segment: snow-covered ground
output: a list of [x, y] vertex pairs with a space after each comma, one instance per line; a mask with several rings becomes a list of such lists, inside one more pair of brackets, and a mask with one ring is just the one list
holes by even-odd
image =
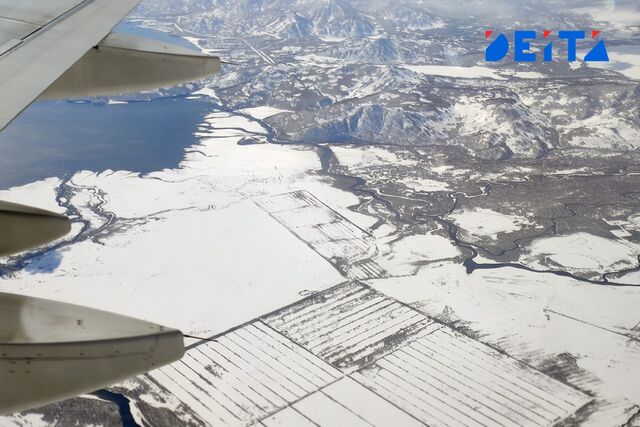
[[525, 226], [533, 225], [531, 220], [525, 217], [505, 214], [489, 209], [478, 208], [464, 211], [458, 211], [447, 216], [457, 225], [465, 231], [469, 235], [477, 238], [481, 238], [487, 236], [495, 239], [499, 233], [508, 233], [520, 230]]
[[617, 71], [622, 73], [631, 79], [640, 80], [640, 56], [638, 53], [639, 48], [634, 45], [624, 45], [622, 46], [608, 46], [607, 50], [609, 58], [609, 62], [592, 62], [586, 63], [591, 67], [608, 69]]
[[331, 146], [332, 150], [341, 164], [357, 168], [359, 166], [366, 167], [373, 164], [388, 164], [396, 166], [418, 166], [417, 162], [412, 160], [404, 159], [397, 154], [385, 148], [372, 146], [365, 147], [351, 146]]
[[520, 259], [523, 264], [538, 268], [558, 267], [572, 271], [600, 272], [604, 273], [632, 268], [637, 264], [640, 253], [640, 247], [622, 238], [618, 239], [610, 239], [585, 233], [577, 233], [569, 235], [556, 236], [537, 239], [531, 243], [526, 254]]
[[640, 345], [625, 336], [640, 321], [636, 308], [640, 303], [640, 288], [620, 289], [602, 286], [586, 286], [574, 280], [551, 275], [542, 275], [514, 269], [480, 270], [469, 276], [454, 263], [442, 262], [427, 265], [414, 276], [373, 280], [367, 282], [377, 290], [412, 305], [427, 314], [475, 332], [481, 341], [494, 345], [519, 359], [542, 369], [562, 360], [562, 355], [569, 355], [568, 365], [563, 368], [570, 383], [593, 392], [608, 403], [582, 425], [599, 426], [624, 424], [637, 409], [634, 404], [640, 401], [640, 390], [637, 379], [640, 374]]
[[391, 235], [386, 239], [380, 239], [380, 241], [391, 240], [387, 245], [380, 245], [381, 253], [378, 263], [388, 272], [394, 276], [406, 276], [414, 274], [420, 270], [423, 265], [428, 264], [436, 263], [443, 260], [449, 260], [461, 256], [459, 251], [447, 238], [434, 233], [429, 234], [415, 234], [404, 237], [399, 237], [395, 235]]
[[[268, 144], [237, 144], [243, 137], [266, 138], [269, 132], [258, 120], [282, 111], [263, 106], [236, 112], [213, 110], [195, 130], [200, 142], [188, 148], [179, 167], [143, 175], [126, 171], [81, 171], [66, 180], [53, 178], [0, 192], [0, 198], [63, 212], [56, 199], [75, 208], [92, 233], [83, 228], [77, 217], [68, 244], [30, 260], [20, 271], [0, 283], [1, 290], [87, 305], [181, 328], [186, 333], [206, 338], [252, 320], [354, 277], [452, 327], [463, 326], [471, 335], [549, 373], [568, 360], [566, 382], [599, 398], [598, 410], [584, 425], [601, 425], [604, 420], [621, 423], [630, 418], [640, 397], [635, 379], [640, 373], [638, 342], [629, 338], [640, 319], [634, 309], [640, 302], [640, 288], [586, 285], [574, 279], [508, 268], [477, 271], [469, 276], [461, 264], [463, 254], [442, 229], [407, 232], [388, 222], [367, 233], [378, 219], [363, 209], [349, 209], [362, 203], [354, 194], [333, 185], [332, 179], [320, 172], [321, 164], [316, 147]], [[582, 233], [534, 240], [522, 264], [547, 269], [552, 261], [569, 269], [621, 267], [620, 258], [632, 265], [638, 249], [622, 240], [609, 240]], [[453, 192], [444, 177], [469, 172], [442, 165], [429, 167], [432, 178], [425, 178], [425, 165], [400, 152], [380, 147], [331, 146], [340, 165], [348, 167], [350, 173], [388, 165], [405, 167], [405, 176], [381, 175], [378, 181], [401, 184], [415, 192]], [[533, 218], [477, 207], [455, 211], [446, 217], [472, 238], [491, 238], [535, 225]], [[177, 411], [180, 403], [156, 390], [156, 397], [145, 397], [147, 404]], [[284, 193], [314, 201], [305, 209], [290, 208]], [[634, 231], [637, 217], [611, 225]], [[119, 385], [126, 390], [138, 390], [141, 379]], [[632, 271], [624, 279], [637, 280]]]
[[[317, 155], [313, 150], [272, 145], [239, 146], [240, 137], [266, 132], [258, 123], [241, 115], [213, 111], [199, 129], [200, 143], [188, 150], [179, 168], [142, 175], [127, 171], [79, 172], [63, 184], [73, 195], [70, 201], [95, 230], [113, 218], [117, 218], [107, 229], [115, 233], [69, 245], [34, 260], [12, 278], [0, 283], [2, 291], [55, 299], [104, 309], [180, 328], [186, 333], [211, 335], [299, 299], [301, 294], [334, 285], [344, 279], [334, 268], [255, 205], [253, 197], [301, 189], [310, 189], [355, 221], [364, 219], [345, 208], [358, 200], [353, 195], [333, 188], [312, 172], [320, 167]], [[55, 191], [62, 181], [54, 178], [1, 192], [2, 200], [28, 203], [60, 212], [64, 210], [55, 203]], [[278, 111], [262, 108], [242, 112], [261, 117]], [[73, 227], [77, 235], [80, 226]]]
[[538, 72], [515, 71], [511, 70], [507, 71], [502, 71], [482, 66], [475, 66], [467, 67], [448, 65], [405, 65], [404, 67], [412, 71], [430, 75], [469, 79], [484, 78], [488, 78], [498, 80], [506, 80], [511, 77], [515, 77], [525, 79], [533, 79], [542, 78], [545, 76]]
[[412, 71], [420, 73], [440, 76], [464, 78], [488, 78], [502, 80], [507, 78], [500, 76], [498, 72], [488, 67], [478, 66], [467, 67], [444, 65], [407, 65], [406, 68]]

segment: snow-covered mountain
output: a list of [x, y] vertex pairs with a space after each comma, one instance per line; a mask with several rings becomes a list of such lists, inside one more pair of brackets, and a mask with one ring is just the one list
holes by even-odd
[[321, 52], [325, 55], [343, 60], [350, 63], [357, 63], [364, 64], [368, 63], [383, 64], [387, 64], [396, 62], [400, 60], [406, 61], [415, 58], [411, 51], [404, 49], [398, 49], [397, 45], [391, 38], [372, 36], [361, 40], [352, 42], [350, 47], [346, 48], [340, 45], [333, 46]]
[[399, 3], [389, 8], [381, 13], [381, 17], [391, 25], [398, 29], [413, 30], [422, 30], [434, 28], [438, 28], [444, 25], [444, 22], [430, 13], [420, 8], [410, 6], [405, 3]]
[[374, 34], [375, 29], [373, 24], [369, 18], [351, 7], [345, 2], [341, 2], [334, 0], [321, 0], [312, 10], [311, 19], [314, 31], [314, 33], [320, 36], [345, 37], [359, 37], [368, 36]]
[[273, 26], [275, 35], [279, 38], [284, 39], [292, 39], [310, 37], [313, 33], [313, 25], [311, 21], [298, 13], [292, 13], [284, 19], [280, 20]]
[[[236, 63], [208, 83], [220, 101], [232, 108], [271, 105], [290, 111], [271, 119], [275, 137], [292, 142], [325, 142], [329, 141], [410, 145], [433, 144], [462, 147], [475, 157], [492, 159], [537, 158], [556, 148], [575, 147], [621, 150], [640, 149], [640, 90], [637, 82], [615, 71], [566, 62], [515, 64], [509, 60], [495, 64], [486, 64], [483, 57], [485, 24], [461, 12], [452, 18], [451, 6], [414, 0], [397, 3], [385, 1], [302, 0], [146, 0], [135, 12], [149, 25], [176, 31], [197, 40], [199, 46]], [[570, 11], [548, 15], [549, 22], [565, 22]], [[521, 17], [520, 25], [536, 24], [537, 18], [528, 12]], [[577, 12], [570, 19], [589, 26], [589, 17]]]

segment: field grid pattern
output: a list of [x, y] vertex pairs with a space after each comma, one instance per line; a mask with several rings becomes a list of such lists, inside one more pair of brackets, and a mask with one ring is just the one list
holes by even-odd
[[203, 423], [216, 426], [399, 426], [550, 426], [572, 415], [592, 398], [520, 362], [427, 317], [412, 308], [357, 282], [346, 282], [297, 302], [190, 348], [182, 360], [148, 374], [156, 383], [178, 398]]
[[315, 391], [340, 377], [341, 373], [274, 331], [260, 321], [256, 321], [216, 338], [216, 342], [210, 342], [190, 348], [181, 361], [152, 372], [150, 376], [192, 409], [199, 418], [215, 425], [236, 426], [249, 425], [261, 418]]
[[384, 277], [386, 273], [382, 267], [372, 259], [376, 255], [378, 250], [374, 240], [371, 235], [326, 205], [307, 191], [295, 191], [288, 193], [266, 197], [255, 200], [256, 204], [297, 237], [328, 261], [346, 277], [355, 280], [364, 280]]
[[414, 339], [426, 330], [442, 327], [418, 312], [368, 287], [355, 283], [350, 283], [313, 296], [294, 306], [285, 309], [273, 315], [265, 317], [263, 321], [293, 341], [298, 343], [314, 354], [347, 374], [370, 362], [377, 359], [401, 346], [408, 339]]

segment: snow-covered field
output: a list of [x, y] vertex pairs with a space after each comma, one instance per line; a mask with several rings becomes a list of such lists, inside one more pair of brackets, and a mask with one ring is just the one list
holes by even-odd
[[413, 306], [427, 314], [475, 332], [481, 341], [494, 345], [512, 355], [541, 369], [550, 368], [556, 363], [563, 370], [569, 382], [592, 392], [607, 403], [583, 425], [594, 426], [617, 425], [625, 423], [637, 409], [635, 405], [640, 399], [640, 390], [637, 379], [640, 374], [640, 345], [625, 336], [640, 320], [636, 309], [640, 304], [640, 290], [633, 288], [620, 289], [601, 286], [586, 286], [572, 279], [511, 269], [481, 270], [467, 276], [457, 263], [442, 262], [427, 265], [414, 276], [378, 279], [366, 282], [376, 289]]
[[499, 233], [508, 233], [520, 230], [522, 227], [532, 225], [531, 220], [525, 217], [505, 214], [488, 209], [480, 208], [473, 208], [475, 209], [464, 211], [459, 211], [449, 215], [448, 218], [452, 219], [454, 223], [464, 230], [468, 235], [478, 238], [487, 237], [495, 239]]
[[545, 76], [538, 72], [516, 71], [510, 71], [504, 72], [487, 67], [481, 66], [475, 66], [467, 67], [447, 65], [405, 65], [404, 67], [412, 71], [419, 73], [438, 76], [472, 79], [483, 78], [488, 78], [498, 80], [506, 80], [511, 77], [526, 79], [533, 79], [542, 78]]
[[609, 62], [594, 62], [586, 63], [591, 67], [608, 69], [617, 71], [622, 73], [631, 79], [640, 80], [640, 57], [637, 46], [625, 46], [612, 46], [608, 48]]
[[488, 78], [502, 80], [507, 78], [500, 76], [498, 72], [488, 67], [478, 66], [467, 67], [443, 65], [407, 65], [406, 68], [415, 72], [426, 74], [449, 77], [468, 78]]
[[460, 256], [459, 250], [446, 238], [440, 235], [432, 233], [433, 234], [415, 234], [404, 237], [390, 236], [386, 239], [380, 239], [380, 241], [391, 240], [388, 244], [380, 246], [381, 250], [381, 255], [378, 263], [393, 276], [405, 276], [414, 274], [421, 269], [422, 265], [436, 263], [439, 261], [453, 259]]
[[564, 268], [574, 271], [595, 271], [604, 273], [632, 268], [637, 264], [640, 253], [640, 248], [624, 239], [609, 239], [585, 233], [577, 233], [569, 235], [543, 238], [534, 240], [521, 260], [523, 264], [538, 268], [553, 266]]
[[[199, 128], [200, 144], [188, 149], [180, 168], [143, 175], [127, 171], [79, 172], [63, 184], [73, 195], [70, 202], [95, 230], [112, 220], [107, 229], [117, 232], [66, 246], [35, 259], [13, 277], [2, 281], [1, 290], [92, 306], [181, 328], [186, 333], [212, 335], [298, 299], [300, 295], [339, 283], [343, 278], [334, 268], [255, 205], [253, 197], [307, 188], [358, 222], [364, 219], [345, 208], [357, 201], [353, 195], [333, 188], [312, 172], [320, 167], [314, 150], [268, 145], [239, 146], [236, 142], [243, 136], [265, 133], [258, 123], [242, 115], [213, 112]], [[27, 203], [62, 212], [55, 202], [55, 191], [62, 181], [53, 178], [1, 192], [2, 200]], [[242, 112], [262, 117], [278, 111], [262, 108]], [[74, 233], [81, 231], [76, 223]]]

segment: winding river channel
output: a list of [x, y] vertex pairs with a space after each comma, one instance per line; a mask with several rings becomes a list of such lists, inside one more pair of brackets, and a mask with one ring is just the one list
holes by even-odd
[[[440, 214], [416, 214], [413, 219], [417, 223], [427, 223], [433, 221], [443, 227], [452, 243], [461, 250], [465, 257], [462, 265], [468, 274], [472, 274], [475, 270], [486, 269], [513, 268], [540, 274], [550, 274], [573, 279], [586, 284], [626, 287], [633, 287], [640, 286], [640, 284], [621, 283], [607, 277], [613, 274], [628, 273], [640, 270], [640, 255], [637, 266], [614, 273], [603, 273], [600, 279], [590, 279], [578, 276], [568, 271], [555, 269], [540, 270], [515, 262], [476, 262], [480, 250], [490, 254], [490, 250], [461, 239], [459, 227], [445, 217], [459, 208], [459, 200], [466, 195], [456, 192], [452, 192], [448, 194], [452, 201], [450, 209]], [[365, 179], [357, 176], [347, 175], [338, 171], [333, 167], [337, 162], [331, 148], [325, 145], [318, 145], [320, 161], [323, 172], [335, 179], [340, 187], [347, 189], [357, 195], [372, 199], [384, 205], [386, 209], [393, 213], [394, 221], [405, 222], [389, 197], [374, 189], [367, 187]], [[520, 240], [531, 240], [544, 235], [557, 235], [557, 226], [556, 221], [561, 217], [551, 218], [550, 227], [524, 239], [517, 239], [513, 241], [513, 247], [507, 251], [512, 251], [521, 248]], [[564, 207], [570, 217], [575, 215], [570, 203], [566, 203]], [[480, 196], [487, 196], [491, 190], [491, 186], [487, 185]], [[504, 250], [494, 255], [502, 255], [508, 250]], [[360, 205], [353, 210], [359, 210]]]

